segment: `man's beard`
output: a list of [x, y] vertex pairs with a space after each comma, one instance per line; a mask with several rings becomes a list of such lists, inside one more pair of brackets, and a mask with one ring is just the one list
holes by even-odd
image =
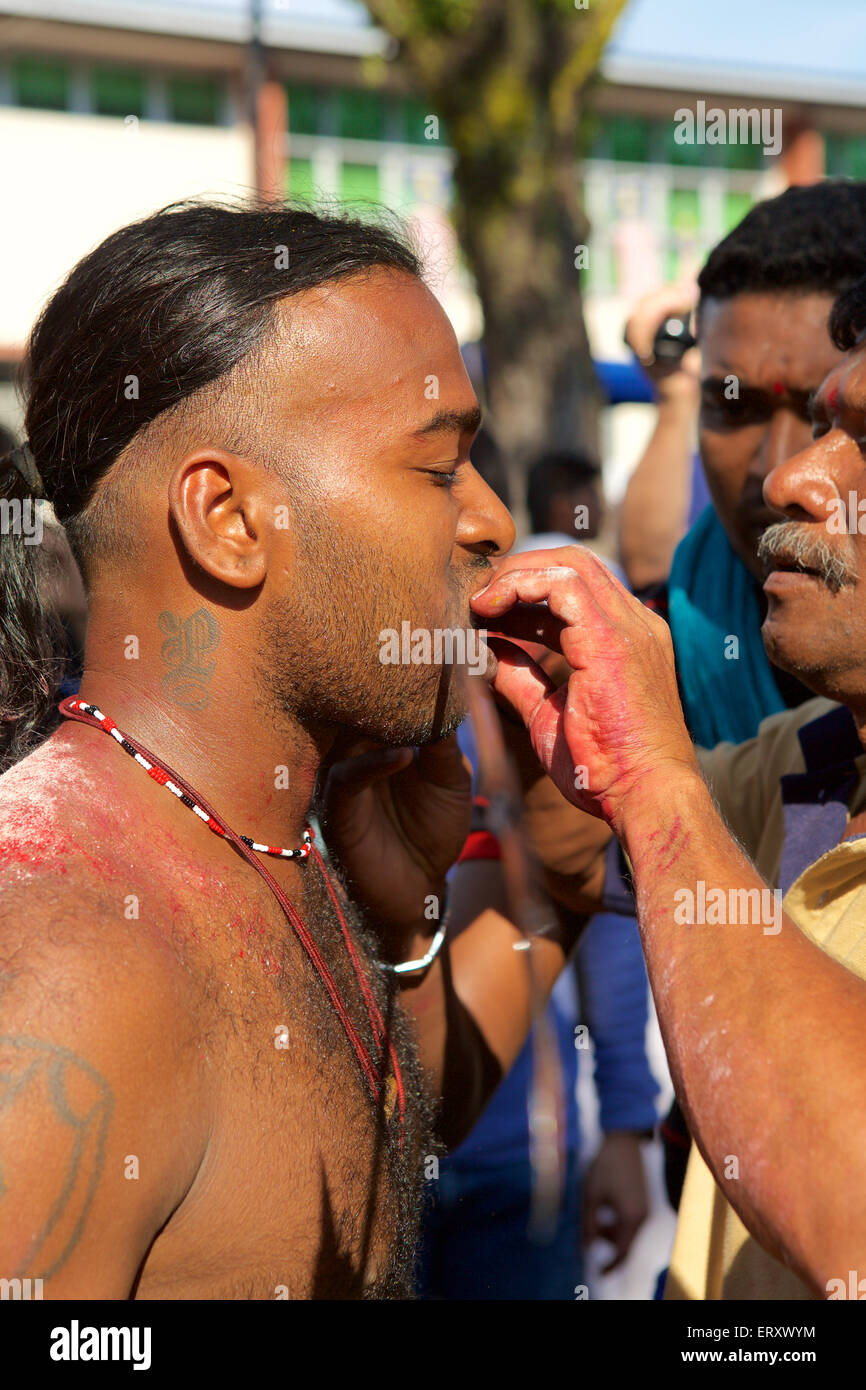
[[465, 717], [464, 668], [445, 664], [384, 664], [380, 659], [382, 631], [400, 631], [402, 622], [426, 630], [473, 625], [467, 598], [487, 582], [488, 561], [480, 557], [466, 564], [464, 577], [453, 576], [445, 613], [431, 615], [429, 597], [419, 591], [430, 582], [429, 574], [398, 569], [399, 557], [392, 551], [375, 552], [336, 531], [326, 537], [318, 526], [306, 528], [296, 566], [297, 588], [292, 594], [272, 600], [264, 620], [260, 680], [271, 707], [311, 729], [341, 729], [392, 746], [417, 746], [452, 734]]
[[835, 594], [844, 586], [852, 584], [856, 576], [848, 560], [822, 538], [814, 533], [813, 525], [789, 521], [772, 524], [763, 532], [758, 549], [758, 557], [768, 573], [773, 567], [773, 560], [783, 561], [789, 567], [813, 573]]

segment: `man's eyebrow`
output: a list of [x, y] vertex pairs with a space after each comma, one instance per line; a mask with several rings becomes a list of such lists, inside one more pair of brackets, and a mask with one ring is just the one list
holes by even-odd
[[482, 412], [479, 406], [465, 411], [440, 411], [424, 424], [410, 432], [416, 436], [425, 436], [446, 432], [455, 433], [476, 432], [480, 426], [482, 418]]
[[[729, 385], [732, 377], [737, 375], [733, 373], [725, 374], [708, 373], [700, 378], [700, 384], [702, 388], [714, 388], [724, 389]], [[757, 388], [741, 385], [741, 389], [756, 392]], [[737, 377], [738, 381], [742, 379]]]
[[746, 383], [744, 384], [741, 375], [732, 372], [727, 374], [719, 373], [711, 373], [701, 376], [700, 383], [702, 387], [727, 388], [733, 379], [736, 379], [739, 385], [739, 389], [755, 395], [767, 393], [763, 388]]

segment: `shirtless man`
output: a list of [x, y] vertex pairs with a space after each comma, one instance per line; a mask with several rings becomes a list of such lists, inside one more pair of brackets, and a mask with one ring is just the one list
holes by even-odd
[[[6, 498], [44, 495], [53, 501], [84, 573], [91, 603], [81, 709], [0, 779], [0, 1276], [43, 1278], [46, 1298], [231, 1298], [400, 1296], [408, 1291], [423, 1157], [434, 1150], [432, 1095], [438, 1096], [437, 1137], [456, 1142], [521, 1047], [529, 1024], [527, 974], [514, 927], [486, 911], [427, 967], [403, 978], [382, 967], [425, 957], [437, 928], [434, 908], [469, 826], [468, 777], [451, 734], [464, 713], [459, 685], [442, 665], [382, 663], [383, 630], [470, 628], [469, 598], [515, 535], [508, 513], [468, 462], [480, 414], [449, 324], [405, 246], [379, 229], [305, 213], [196, 206], [167, 211], [113, 235], [74, 270], [36, 324], [27, 359], [28, 446], [0, 474]], [[329, 850], [339, 853], [362, 924], [333, 871], [316, 858], [262, 856], [221, 832], [226, 826], [262, 845], [298, 851], [323, 764], [333, 768], [325, 807]], [[28, 654], [40, 650], [27, 548], [4, 536], [4, 613]], [[545, 989], [562, 967], [569, 940], [541, 939], [532, 951]], [[186, 780], [212, 828], [166, 787], [162, 764]], [[94, 709], [147, 752], [144, 766], [97, 722]], [[255, 865], [265, 866], [293, 906], [285, 911]]]

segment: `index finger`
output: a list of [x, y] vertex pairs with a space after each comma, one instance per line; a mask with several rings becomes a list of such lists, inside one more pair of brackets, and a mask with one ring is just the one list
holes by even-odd
[[[646, 620], [647, 614], [643, 604], [626, 589], [598, 556], [584, 546], [571, 546], [507, 556], [484, 589], [471, 596], [470, 605], [494, 630], [502, 615], [507, 614], [516, 602], [527, 604], [546, 604], [551, 614], [570, 627], [580, 618], [584, 623], [601, 617], [609, 621]], [[513, 635], [530, 635], [522, 630]]]

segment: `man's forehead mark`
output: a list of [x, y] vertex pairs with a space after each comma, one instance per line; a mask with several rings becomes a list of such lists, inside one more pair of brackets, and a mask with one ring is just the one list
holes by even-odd
[[776, 379], [766, 386], [751, 383], [741, 374], [731, 372], [726, 375], [715, 372], [711, 372], [701, 377], [701, 387], [721, 389], [727, 387], [732, 376], [736, 376], [741, 394], [747, 392], [753, 396], [786, 394], [797, 400], [801, 399], [806, 404], [817, 394], [803, 389], [789, 386], [782, 380]]
[[412, 435], [422, 437], [445, 432], [454, 433], [475, 432], [480, 426], [482, 418], [482, 411], [478, 405], [465, 411], [439, 411], [428, 421], [423, 425], [411, 431]]

